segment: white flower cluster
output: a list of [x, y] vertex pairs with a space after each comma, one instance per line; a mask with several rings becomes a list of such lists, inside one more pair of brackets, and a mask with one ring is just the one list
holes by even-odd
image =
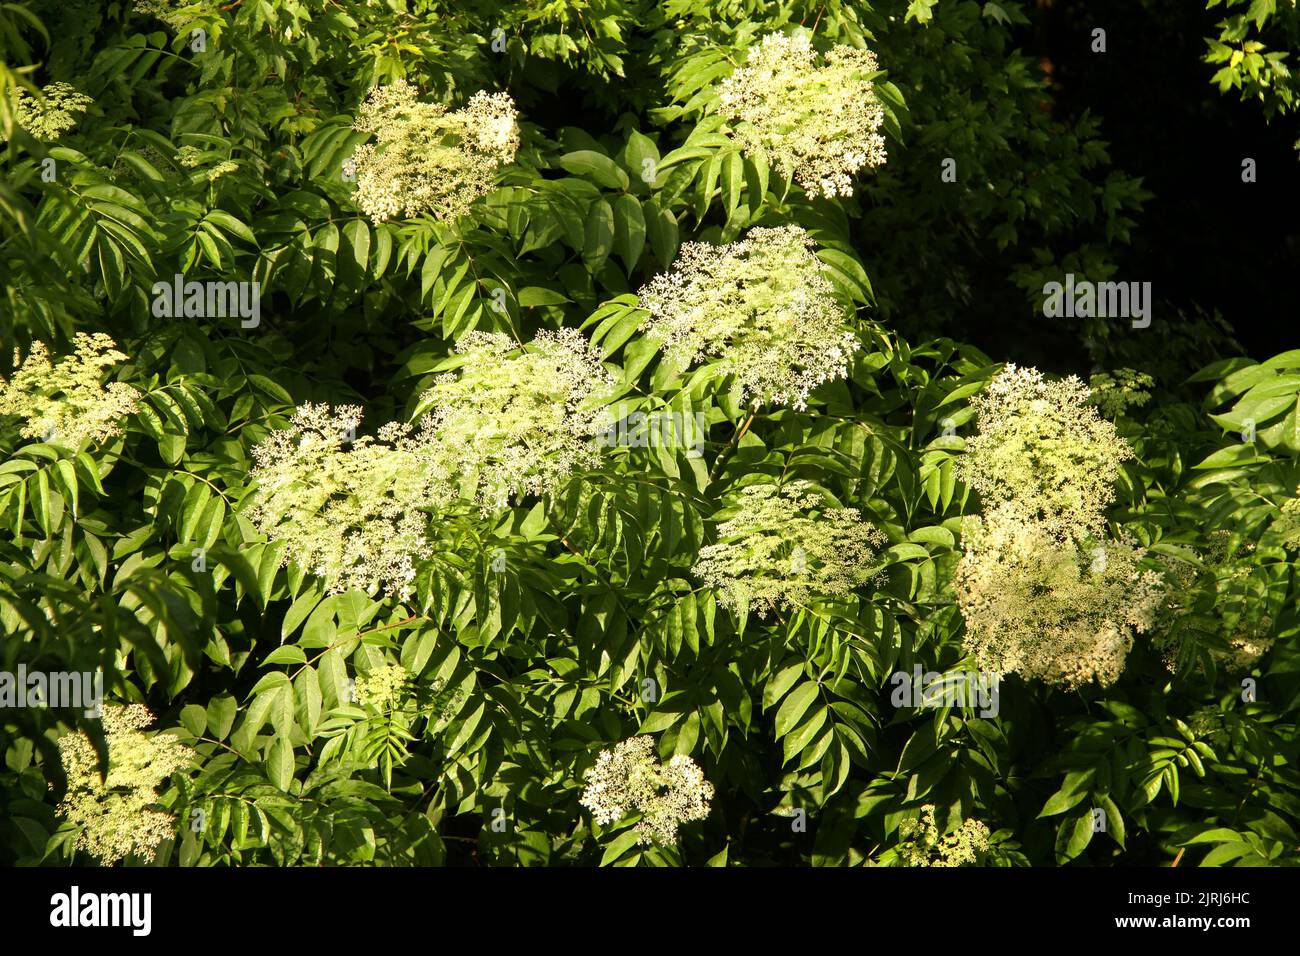
[[128, 356], [117, 350], [111, 337], [101, 333], [77, 333], [74, 339], [75, 353], [51, 363], [48, 350], [42, 342], [34, 342], [25, 361], [19, 364], [20, 355], [15, 349], [14, 362], [17, 366], [9, 382], [0, 379], [0, 415], [13, 415], [26, 419], [21, 435], [59, 443], [75, 449], [85, 442], [99, 442], [122, 433], [121, 420], [138, 410], [139, 392], [130, 384], [115, 382], [104, 386], [101, 381], [105, 370], [125, 360]]
[[1026, 521], [1002, 508], [968, 520], [963, 529], [964, 551], [955, 575], [956, 596], [967, 626], [965, 647], [977, 657], [980, 669], [996, 674], [1015, 673], [1072, 689], [1095, 679], [1104, 687], [1120, 677], [1136, 632], [1144, 632], [1152, 627], [1164, 596], [1163, 578], [1156, 572], [1139, 566], [1143, 551], [1127, 541], [1110, 541], [1091, 548], [1055, 535], [1042, 525]]
[[998, 674], [1015, 673], [1072, 688], [1095, 679], [1105, 686], [1120, 676], [1135, 633], [1151, 629], [1165, 596], [1163, 576], [1139, 565], [1144, 552], [1127, 539], [1105, 540], [1105, 508], [1112, 502], [1120, 462], [1133, 454], [1130, 447], [1088, 401], [1090, 392], [1076, 378], [1048, 384], [1036, 370], [1008, 366], [975, 402], [979, 433], [970, 439], [958, 473], [982, 495], [985, 515], [968, 519], [963, 528], [964, 548], [953, 579], [958, 603], [966, 622], [965, 644], [984, 670]]
[[1243, 633], [1232, 636], [1229, 640], [1230, 649], [1227, 653], [1220, 651], [1212, 655], [1223, 663], [1230, 672], [1245, 672], [1255, 667], [1276, 642], [1276, 636], [1261, 631], [1260, 633]]
[[940, 833], [935, 818], [936, 807], [932, 804], [922, 805], [919, 819], [906, 819], [901, 822], [898, 830], [900, 841], [897, 849], [901, 861], [908, 866], [925, 867], [956, 867], [978, 864], [990, 846], [990, 830], [982, 823], [975, 820], [964, 820], [958, 829], [945, 835]]
[[880, 69], [873, 52], [839, 44], [827, 52], [822, 63], [807, 33], [771, 34], [748, 52], [746, 63], [722, 83], [719, 90], [720, 113], [735, 123], [731, 133], [745, 153], [765, 157], [794, 177], [810, 197], [852, 196], [852, 176], [864, 167], [878, 167], [886, 162], [885, 141], [879, 132], [885, 115], [869, 76]]
[[463, 215], [475, 200], [493, 190], [496, 169], [513, 161], [519, 145], [518, 115], [509, 94], [477, 92], [463, 110], [448, 112], [443, 104], [422, 102], [413, 86], [403, 80], [371, 89], [354, 122], [355, 130], [375, 134], [376, 141], [359, 146], [353, 157], [357, 180], [356, 203], [375, 222], [430, 213], [444, 221]]
[[1099, 533], [1105, 524], [1104, 510], [1111, 502], [1122, 462], [1134, 454], [1112, 423], [1102, 418], [1087, 386], [1074, 376], [1048, 383], [1038, 370], [1009, 364], [971, 403], [976, 411], [977, 434], [966, 440], [965, 453], [956, 463], [958, 477], [979, 493], [985, 507], [1005, 507], [1026, 521], [1042, 524], [1055, 534], [1076, 539]]
[[458, 371], [442, 374], [422, 397], [420, 407], [429, 408], [444, 477], [485, 512], [508, 506], [511, 498], [548, 493], [574, 470], [596, 464], [599, 452], [598, 437], [605, 425], [599, 400], [614, 386], [614, 378], [601, 364], [600, 353], [575, 329], [563, 328], [555, 332], [541, 330], [527, 347], [520, 348], [503, 333], [471, 332], [455, 348], [466, 361]]
[[498, 333], [469, 333], [456, 348], [464, 366], [439, 377], [422, 398], [420, 407], [431, 410], [413, 426], [397, 422], [382, 425], [376, 437], [355, 437], [362, 413], [358, 406], [300, 405], [287, 428], [274, 431], [253, 450], [255, 489], [250, 499], [249, 516], [260, 532], [287, 545], [284, 557], [324, 578], [330, 594], [357, 588], [371, 594], [378, 588], [405, 601], [411, 593], [418, 562], [432, 556], [428, 534], [431, 514], [464, 499], [486, 513], [509, 506], [512, 498], [550, 493], [576, 469], [596, 462], [603, 422], [599, 396], [615, 382], [596, 352], [577, 330], [542, 331], [524, 348]]
[[98, 757], [90, 738], [82, 732], [68, 733], [57, 741], [69, 788], [58, 810], [79, 829], [76, 846], [108, 865], [132, 854], [147, 862], [153, 859], [157, 844], [173, 835], [173, 817], [153, 807], [159, 798], [158, 788], [173, 773], [189, 765], [195, 754], [174, 736], [166, 734], [147, 736], [142, 732], [154, 719], [144, 704], [132, 704], [127, 706], [107, 705], [102, 718], [108, 753], [107, 777], [101, 776]]
[[685, 242], [671, 272], [658, 275], [638, 293], [650, 317], [643, 326], [650, 337], [661, 340], [668, 363], [683, 370], [704, 361], [714, 362], [720, 373], [734, 375], [744, 397], [756, 404], [789, 404], [802, 411], [812, 390], [825, 381], [847, 377], [849, 360], [861, 344], [845, 327], [846, 313], [839, 305], [808, 233], [797, 225], [752, 229], [743, 240], [722, 246]]
[[308, 403], [298, 408], [287, 428], [275, 431], [253, 450], [255, 489], [249, 514], [259, 531], [286, 544], [285, 562], [293, 561], [325, 579], [329, 594], [358, 588], [369, 593], [380, 587], [404, 599], [410, 594], [415, 572], [414, 561], [429, 556], [426, 510], [439, 503], [429, 476], [435, 464], [427, 421], [416, 432], [402, 422], [383, 425], [376, 438], [355, 437], [362, 413], [358, 406], [342, 406], [332, 413], [328, 405]]
[[584, 776], [587, 785], [580, 800], [581, 805], [591, 810], [597, 823], [607, 826], [632, 812], [641, 813], [641, 818], [634, 828], [640, 843], [676, 844], [680, 823], [705, 819], [715, 788], [704, 779], [702, 771], [692, 759], [683, 755], [676, 755], [664, 766], [658, 762], [653, 739], [647, 736], [638, 736], [617, 744], [612, 750], [602, 750], [595, 763]]
[[176, 159], [181, 166], [187, 168], [196, 168], [202, 164], [202, 151], [196, 147], [191, 145], [183, 145], [177, 150]]
[[411, 675], [402, 665], [389, 662], [381, 665], [355, 680], [355, 699], [358, 704], [371, 707], [380, 711], [385, 711], [401, 703], [406, 691]]
[[805, 482], [795, 481], [785, 485], [761, 484], [746, 486], [732, 516], [717, 527], [718, 543], [702, 547], [692, 572], [710, 586], [720, 589], [719, 602], [735, 610], [751, 606], [764, 618], [769, 611], [804, 603], [814, 595], [843, 595], [865, 582], [877, 548], [886, 541], [884, 534], [861, 520], [860, 512], [846, 508], [827, 508], [824, 498]]
[[13, 91], [16, 123], [36, 139], [43, 141], [57, 141], [63, 133], [73, 130], [77, 121], [76, 116], [84, 113], [93, 102], [92, 98], [63, 82], [53, 82], [42, 89], [40, 98], [34, 97], [25, 90]]

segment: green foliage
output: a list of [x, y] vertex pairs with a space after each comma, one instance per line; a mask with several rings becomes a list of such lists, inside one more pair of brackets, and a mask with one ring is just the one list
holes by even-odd
[[[1181, 583], [1158, 640], [1139, 639], [1118, 682], [1073, 693], [1009, 677], [993, 717], [972, 705], [896, 706], [893, 674], [972, 670], [953, 587], [964, 518], [982, 507], [957, 470], [980, 393], [1001, 366], [945, 334], [970, 307], [1028, 314], [1045, 277], [1071, 270], [1105, 280], [1145, 195], [1137, 180], [1110, 168], [1096, 118], [1055, 119], [1041, 75], [1014, 43], [1024, 3], [615, 0], [537, 4], [246, 0], [233, 4], [151, 4], [167, 21], [123, 3], [0, 4], [0, 342], [0, 375], [37, 340], [62, 357], [79, 331], [108, 333], [127, 358], [104, 375], [139, 392], [117, 435], [72, 446], [23, 436], [23, 419], [0, 417], [0, 671], [102, 671], [109, 700], [143, 703], [196, 757], [161, 788], [158, 807], [177, 821], [160, 864], [865, 865], [938, 857], [998, 864], [1294, 864], [1300, 824], [1296, 549], [1287, 546], [1284, 506], [1300, 484], [1300, 357], [1223, 361], [1144, 404], [1109, 408], [1135, 455], [1122, 466], [1108, 523], [1146, 548], [1145, 566]], [[617, 441], [548, 490], [487, 511], [467, 500], [428, 510], [428, 550], [405, 597], [332, 590], [252, 522], [254, 449], [307, 403], [366, 406], [365, 430], [417, 417], [428, 389], [465, 360], [455, 347], [474, 331], [525, 342], [559, 329], [582, 330], [617, 386], [601, 399]], [[752, 228], [792, 224], [809, 233], [846, 329], [860, 342], [844, 376], [821, 382], [802, 407], [755, 407], [713, 360], [685, 369], [666, 363], [635, 291], [671, 267], [684, 241], [730, 243]], [[872, 48], [890, 161], [857, 175], [853, 197], [817, 200], [726, 135], [713, 92], [750, 44], [799, 23], [821, 44]], [[371, 222], [356, 205], [348, 161], [367, 139], [352, 123], [371, 86], [402, 79], [454, 110], [480, 90], [509, 90], [520, 110], [521, 149], [467, 216]], [[763, 616], [730, 605], [692, 571], [747, 486], [794, 483], [874, 529], [873, 564], [835, 595], [813, 594]], [[76, 709], [0, 709], [0, 862], [19, 865], [91, 863], [57, 806], [67, 787], [56, 739], [82, 729], [107, 760], [101, 721]], [[641, 734], [653, 737], [662, 764], [690, 756], [712, 788], [712, 809], [671, 844], [639, 843], [635, 815], [601, 825], [578, 802], [600, 752]], [[94, 100], [73, 129], [46, 143], [15, 125], [6, 90], [65, 81]], [[260, 315], [169, 314], [158, 303], [177, 274], [185, 281], [259, 283]], [[646, 426], [663, 421], [700, 423], [700, 444]], [[581, 129], [556, 118], [556, 103], [581, 98]], [[404, 680], [376, 699], [366, 689], [399, 668]], [[940, 185], [943, 159], [956, 159], [957, 183]], [[1269, 644], [1248, 661], [1235, 640]]]
[[1216, 10], [1223, 18], [1216, 25], [1218, 36], [1206, 38], [1209, 48], [1204, 60], [1217, 68], [1212, 79], [1222, 94], [1235, 89], [1243, 100], [1259, 100], [1267, 117], [1288, 114], [1295, 109], [1300, 89], [1287, 61], [1291, 50], [1300, 40], [1300, 17], [1292, 0], [1207, 0], [1207, 10]]

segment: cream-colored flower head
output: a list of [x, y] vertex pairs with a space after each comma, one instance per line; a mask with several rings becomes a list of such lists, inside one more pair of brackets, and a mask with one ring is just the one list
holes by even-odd
[[1099, 542], [1090, 546], [1059, 538], [1044, 525], [1025, 521], [1014, 509], [1002, 508], [966, 520], [963, 530], [964, 550], [954, 577], [957, 602], [966, 623], [965, 647], [976, 657], [980, 670], [998, 674], [1012, 673], [1073, 688], [1095, 679], [1104, 687], [1120, 677], [1135, 633], [1149, 630], [1165, 596], [1162, 576], [1139, 566], [1143, 551], [1127, 541]]
[[1041, 523], [1057, 535], [1079, 539], [1099, 533], [1104, 525], [1104, 510], [1112, 501], [1121, 463], [1133, 455], [1132, 448], [1088, 401], [1090, 391], [1074, 376], [1047, 383], [1036, 369], [1008, 365], [973, 402], [978, 433], [967, 440], [965, 454], [957, 460], [958, 476], [980, 494], [985, 508], [1009, 508], [1026, 521]]
[[358, 704], [375, 708], [381, 711], [389, 709], [401, 703], [410, 678], [409, 672], [399, 664], [386, 663], [355, 679], [355, 697]]
[[700, 767], [688, 756], [676, 755], [664, 766], [658, 762], [653, 739], [647, 736], [638, 736], [617, 744], [612, 750], [602, 750], [595, 764], [583, 775], [587, 785], [580, 800], [581, 805], [591, 810], [597, 823], [606, 826], [633, 812], [641, 813], [641, 820], [633, 827], [641, 843], [676, 844], [680, 823], [705, 819], [715, 788], [705, 780]]
[[195, 754], [170, 734], [146, 735], [143, 731], [154, 719], [144, 704], [133, 704], [126, 706], [106, 705], [102, 719], [108, 753], [108, 777], [101, 777], [98, 759], [90, 738], [82, 732], [71, 732], [57, 740], [69, 789], [58, 808], [68, 821], [80, 828], [75, 846], [109, 865], [131, 854], [146, 862], [153, 859], [159, 842], [174, 835], [173, 816], [154, 808], [159, 798], [158, 788], [175, 772], [191, 764]]
[[424, 510], [441, 502], [430, 476], [434, 469], [429, 422], [423, 421], [417, 430], [398, 422], [385, 424], [375, 437], [354, 437], [363, 413], [358, 406], [341, 406], [332, 413], [328, 405], [307, 403], [299, 407], [287, 428], [275, 431], [253, 450], [255, 482], [250, 517], [260, 532], [287, 545], [284, 558], [323, 578], [330, 594], [355, 588], [372, 594], [377, 588], [404, 601], [410, 595], [418, 561], [429, 556], [430, 546], [425, 533], [430, 519]]
[[221, 161], [214, 166], [207, 174], [207, 178], [209, 182], [214, 182], [223, 176], [240, 170], [240, 163], [232, 161]]
[[55, 141], [76, 126], [78, 116], [85, 113], [94, 100], [65, 82], [54, 82], [41, 89], [41, 97], [36, 97], [24, 90], [13, 91], [16, 124], [24, 129], [34, 138], [43, 141]]
[[0, 415], [14, 415], [27, 420], [20, 434], [77, 448], [85, 441], [99, 442], [122, 433], [121, 420], [138, 410], [139, 392], [129, 384], [117, 382], [102, 385], [103, 371], [126, 359], [126, 355], [116, 350], [113, 340], [105, 334], [77, 333], [74, 339], [75, 353], [51, 363], [46, 345], [34, 341], [26, 360], [19, 364], [20, 355], [16, 349], [14, 355], [15, 371], [7, 383], [0, 379]]
[[1234, 673], [1246, 672], [1255, 667], [1276, 642], [1276, 635], [1261, 630], [1244, 632], [1229, 638], [1230, 652], [1212, 651], [1212, 655], [1225, 666], [1228, 671]]
[[719, 373], [734, 375], [745, 399], [755, 405], [772, 404], [804, 409], [808, 395], [822, 382], [847, 377], [849, 360], [861, 344], [845, 326], [847, 315], [837, 301], [811, 237], [798, 225], [751, 229], [743, 240], [722, 246], [692, 242], [684, 243], [672, 271], [657, 276], [638, 293], [650, 316], [643, 326], [649, 336], [661, 341], [669, 365], [683, 370], [702, 362], [714, 362]]
[[593, 466], [599, 458], [597, 437], [604, 424], [601, 400], [614, 385], [614, 378], [602, 365], [599, 353], [576, 329], [564, 328], [554, 332], [543, 330], [522, 350], [504, 333], [470, 332], [455, 347], [465, 362], [457, 371], [441, 375], [421, 398], [420, 409], [430, 408], [442, 477], [465, 498], [474, 501], [485, 514], [527, 494], [541, 495], [552, 491], [576, 468]]
[[935, 819], [935, 805], [928, 804], [920, 807], [920, 820], [906, 819], [900, 823], [898, 831], [900, 840], [897, 849], [900, 860], [907, 866], [938, 867], [959, 867], [965, 865], [977, 865], [990, 845], [990, 831], [984, 824], [974, 820], [964, 820], [958, 829], [946, 835], [940, 834]]
[[758, 484], [745, 487], [730, 516], [717, 527], [718, 543], [701, 548], [692, 573], [719, 591], [718, 601], [734, 610], [751, 606], [763, 617], [772, 610], [805, 603], [814, 596], [846, 594], [866, 581], [877, 549], [887, 537], [863, 520], [855, 509], [827, 507], [824, 497], [809, 488], [809, 482], [795, 481], [784, 485]]
[[730, 133], [745, 153], [762, 157], [794, 178], [810, 197], [852, 196], [852, 177], [864, 167], [878, 167], [886, 162], [885, 142], [879, 131], [885, 114], [869, 77], [880, 69], [873, 52], [839, 44], [820, 57], [806, 33], [770, 34], [748, 52], [746, 63], [722, 83], [719, 90], [719, 111], [733, 124]]
[[512, 98], [507, 93], [476, 93], [463, 110], [448, 112], [443, 104], [420, 101], [416, 89], [402, 79], [390, 85], [372, 88], [355, 121], [355, 130], [375, 134], [376, 141], [359, 146], [353, 157], [357, 182], [356, 203], [374, 222], [429, 213], [442, 220], [452, 220], [467, 212], [472, 202], [494, 189], [496, 169], [513, 161], [519, 145], [517, 115]]

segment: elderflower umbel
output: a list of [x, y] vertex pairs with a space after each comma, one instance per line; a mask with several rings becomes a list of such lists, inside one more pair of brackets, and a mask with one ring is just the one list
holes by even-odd
[[378, 588], [403, 600], [410, 596], [416, 561], [429, 556], [426, 509], [438, 503], [429, 477], [433, 464], [428, 420], [415, 430], [399, 421], [385, 424], [375, 437], [352, 438], [363, 414], [358, 406], [341, 406], [332, 414], [328, 405], [300, 405], [287, 428], [275, 431], [253, 450], [255, 488], [250, 516], [259, 531], [286, 544], [285, 563], [292, 561], [326, 580], [328, 594], [356, 588], [371, 594]]
[[731, 133], [746, 154], [764, 157], [793, 177], [810, 197], [852, 196], [852, 176], [864, 167], [878, 167], [886, 162], [885, 142], [879, 132], [885, 115], [869, 76], [879, 70], [876, 56], [870, 51], [837, 44], [821, 58], [805, 32], [790, 36], [774, 32], [748, 51], [746, 62], [719, 86], [719, 112], [734, 123]]
[[207, 178], [209, 182], [213, 182], [225, 175], [238, 171], [240, 167], [239, 162], [229, 161], [221, 161], [207, 172]]
[[855, 509], [826, 507], [825, 500], [805, 482], [797, 481], [781, 486], [762, 484], [745, 487], [731, 517], [717, 526], [718, 543], [702, 547], [692, 572], [708, 585], [719, 589], [719, 602], [735, 610], [751, 605], [764, 618], [768, 611], [803, 603], [815, 595], [843, 595], [865, 582], [876, 548], [887, 540], [882, 533], [863, 521]]
[[93, 102], [92, 98], [80, 92], [65, 82], [53, 82], [41, 90], [41, 97], [35, 97], [23, 89], [15, 94], [15, 119], [17, 124], [38, 140], [47, 141], [58, 140], [62, 134], [74, 128], [77, 121], [74, 114], [83, 114]]
[[907, 866], [940, 867], [957, 867], [977, 864], [989, 847], [990, 830], [984, 824], [974, 820], [965, 820], [958, 829], [946, 835], [940, 835], [935, 819], [935, 805], [929, 804], [920, 807], [920, 820], [906, 819], [900, 823], [898, 831], [900, 840], [897, 849], [900, 858]]
[[1228, 671], [1236, 673], [1248, 671], [1257, 665], [1273, 646], [1276, 641], [1276, 635], [1268, 633], [1266, 627], [1248, 631], [1235, 635], [1229, 639], [1230, 652], [1211, 650], [1212, 656], [1223, 664]]
[[105, 707], [102, 719], [108, 753], [108, 776], [101, 777], [98, 758], [90, 738], [82, 732], [69, 733], [57, 740], [69, 788], [58, 808], [68, 821], [80, 828], [76, 846], [109, 865], [132, 853], [145, 862], [153, 860], [157, 844], [173, 835], [173, 817], [153, 807], [159, 798], [158, 789], [172, 773], [189, 765], [195, 753], [170, 734], [147, 735], [142, 732], [154, 719], [144, 704]]
[[649, 336], [662, 341], [668, 364], [683, 370], [704, 361], [713, 362], [720, 373], [734, 375], [744, 398], [755, 404], [789, 404], [801, 411], [810, 392], [824, 381], [847, 377], [849, 360], [861, 343], [844, 326], [846, 315], [836, 300], [823, 263], [815, 256], [813, 239], [798, 225], [751, 229], [743, 240], [722, 246], [685, 242], [671, 272], [658, 275], [638, 293], [650, 316], [643, 326]]
[[575, 329], [564, 328], [554, 332], [543, 330], [522, 350], [504, 333], [470, 332], [455, 347], [465, 362], [457, 371], [441, 375], [421, 398], [421, 408], [430, 408], [441, 475], [485, 513], [508, 506], [511, 498], [549, 493], [576, 468], [591, 466], [599, 459], [597, 437], [604, 425], [599, 399], [614, 385], [614, 378], [602, 365], [599, 352]]
[[1111, 423], [1101, 418], [1096, 407], [1088, 404], [1089, 390], [1074, 376], [1048, 383], [1036, 369], [1008, 365], [973, 402], [978, 433], [967, 440], [965, 454], [957, 460], [958, 476], [980, 494], [985, 507], [1008, 507], [1023, 519], [1044, 524], [1055, 534], [1078, 538], [1098, 534], [1104, 523], [1103, 511], [1113, 499], [1121, 462], [1132, 457], [1132, 449]]
[[602, 750], [594, 766], [587, 770], [584, 779], [587, 785], [580, 800], [581, 805], [591, 810], [597, 823], [607, 826], [632, 812], [640, 812], [642, 819], [633, 827], [640, 843], [676, 844], [680, 823], [706, 818], [715, 788], [704, 779], [702, 771], [692, 759], [683, 755], [676, 755], [664, 766], [657, 760], [653, 738], [638, 736], [617, 744], [612, 750]]
[[364, 706], [370, 706], [381, 711], [385, 710], [400, 702], [410, 676], [407, 670], [399, 664], [386, 663], [355, 679], [355, 698], [357, 703]]
[[1139, 567], [1142, 550], [1125, 541], [1110, 541], [1090, 549], [1052, 534], [1044, 525], [1026, 520], [1006, 507], [967, 520], [963, 529], [964, 551], [955, 571], [954, 583], [958, 603], [966, 623], [965, 647], [976, 656], [980, 670], [998, 674], [1014, 673], [1073, 688], [1094, 679], [1105, 687], [1121, 675], [1135, 632], [1150, 629], [1165, 594], [1161, 575]]
[[104, 369], [115, 365], [128, 357], [115, 349], [113, 339], [102, 333], [77, 333], [74, 338], [75, 353], [51, 364], [46, 346], [38, 341], [33, 343], [27, 359], [19, 365], [19, 352], [14, 353], [15, 372], [7, 383], [0, 379], [0, 415], [12, 415], [26, 418], [22, 436], [58, 442], [74, 449], [87, 440], [97, 442], [122, 433], [121, 420], [137, 410], [140, 393], [129, 384], [116, 382], [104, 386], [101, 382]]
[[430, 213], [442, 220], [452, 220], [467, 212], [473, 202], [493, 189], [496, 169], [513, 161], [519, 144], [517, 113], [509, 94], [478, 92], [462, 110], [448, 112], [443, 104], [419, 101], [416, 89], [400, 78], [391, 85], [372, 87], [353, 124], [357, 131], [376, 134], [376, 141], [359, 146], [353, 157], [357, 184], [356, 203], [375, 222]]

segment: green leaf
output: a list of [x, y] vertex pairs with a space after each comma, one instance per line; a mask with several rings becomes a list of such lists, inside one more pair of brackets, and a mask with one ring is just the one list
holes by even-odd
[[1038, 817], [1043, 818], [1066, 812], [1080, 803], [1088, 796], [1088, 792], [1084, 790], [1069, 792], [1062, 790], [1052, 795], [1046, 802]]
[[650, 138], [633, 129], [630, 133], [623, 155], [624, 163], [631, 172], [633, 182], [639, 181], [648, 186], [653, 185], [658, 173], [658, 165], [660, 156], [658, 148]]
[[783, 761], [787, 763], [802, 752], [825, 727], [829, 711], [827, 707], [823, 706], [814, 711], [794, 729], [783, 738]]
[[1102, 794], [1097, 797], [1098, 806], [1105, 810], [1107, 822], [1107, 831], [1121, 848], [1125, 849], [1126, 830], [1123, 816], [1118, 807], [1108, 795]]
[[1068, 819], [1061, 824], [1058, 833], [1056, 848], [1059, 862], [1065, 862], [1077, 858], [1090, 843], [1094, 833], [1092, 814], [1090, 808], [1085, 808], [1084, 812], [1072, 820]]
[[282, 735], [277, 735], [268, 753], [265, 766], [267, 775], [272, 784], [282, 791], [288, 792], [293, 779], [294, 771], [294, 758], [293, 749], [287, 738]]
[[312, 589], [306, 592], [296, 599], [285, 614], [281, 628], [281, 639], [285, 640], [298, 629], [298, 628], [321, 602], [322, 596], [321, 591]]
[[534, 307], [566, 304], [571, 301], [569, 297], [557, 291], [543, 287], [535, 286], [520, 288], [516, 299], [521, 307]]
[[621, 195], [614, 200], [613, 208], [615, 229], [614, 238], [615, 248], [627, 271], [631, 273], [639, 260], [646, 241], [647, 230], [640, 202], [631, 195]]
[[904, 22], [915, 20], [920, 23], [927, 24], [933, 19], [932, 8], [937, 4], [938, 0], [910, 0]]
[[662, 266], [667, 267], [671, 265], [677, 253], [679, 243], [677, 221], [671, 211], [662, 208], [653, 197], [643, 202], [643, 220], [648, 238], [656, 259]]
[[181, 724], [195, 737], [203, 736], [207, 728], [207, 712], [204, 707], [196, 704], [190, 704], [182, 708], [180, 715]]
[[637, 845], [640, 836], [634, 829], [628, 829], [617, 836], [603, 852], [601, 862], [601, 866], [606, 866], [619, 860], [626, 853]]
[[764, 688], [762, 700], [762, 706], [765, 710], [775, 705], [785, 694], [803, 675], [806, 666], [801, 660], [786, 666], [770, 678]]
[[626, 190], [630, 184], [628, 177], [624, 171], [609, 157], [591, 150], [579, 150], [560, 156], [559, 165], [568, 172], [581, 176], [607, 189]]
[[820, 691], [819, 685], [814, 682], [805, 682], [797, 687], [783, 702], [777, 712], [775, 720], [775, 733], [777, 738], [785, 736], [796, 724], [800, 720]]
[[213, 697], [207, 705], [206, 716], [207, 725], [215, 739], [225, 740], [234, 722], [237, 711], [237, 702], [233, 696], [226, 694]]
[[590, 273], [599, 272], [613, 249], [615, 234], [615, 219], [613, 209], [608, 201], [601, 199], [591, 206], [585, 225], [585, 242], [583, 250], [583, 262]]
[[305, 664], [307, 660], [305, 651], [296, 645], [283, 645], [274, 650], [264, 659], [264, 663], [269, 665], [284, 664]]
[[238, 238], [254, 246], [258, 245], [256, 237], [252, 229], [232, 215], [219, 209], [214, 209], [209, 212], [205, 218], [206, 222], [214, 223], [227, 233], [234, 235]]

